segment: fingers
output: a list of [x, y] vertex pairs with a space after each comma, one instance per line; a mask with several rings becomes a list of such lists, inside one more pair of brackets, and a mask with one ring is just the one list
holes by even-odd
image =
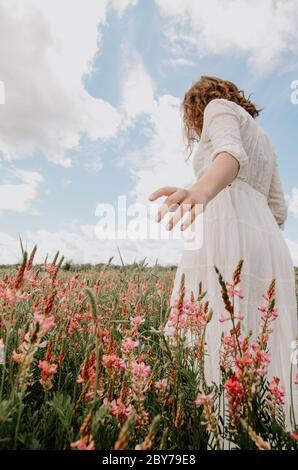
[[193, 204], [190, 198], [186, 198], [177, 209], [174, 213], [173, 215], [168, 222], [166, 229], [171, 230], [183, 217], [187, 212], [191, 210]]
[[190, 211], [188, 216], [183, 223], [181, 227], [181, 230], [184, 230], [188, 228], [193, 222], [197, 216], [197, 215], [201, 213], [203, 209], [202, 208], [202, 204], [197, 204], [199, 203], [195, 204], [194, 204]]
[[184, 189], [178, 189], [178, 190], [169, 196], [158, 210], [156, 218], [156, 221], [159, 222], [163, 219], [164, 215], [169, 211], [173, 211], [177, 209], [177, 205], [181, 204], [187, 196], [188, 195], [188, 191]]
[[148, 198], [151, 201], [153, 201], [157, 199], [162, 196], [169, 196], [179, 189], [180, 188], [174, 187], [162, 187], [152, 193]]

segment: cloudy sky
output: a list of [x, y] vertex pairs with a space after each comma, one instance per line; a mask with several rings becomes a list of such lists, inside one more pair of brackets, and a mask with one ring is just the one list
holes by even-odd
[[298, 75], [298, 0], [106, 0], [0, 0], [0, 263], [16, 262], [20, 259], [19, 235], [29, 249], [38, 244], [39, 261], [59, 249], [67, 259], [77, 262], [106, 262], [111, 255], [119, 263], [118, 247], [125, 263], [146, 258], [149, 263], [177, 263], [183, 245], [178, 235], [172, 240], [99, 239], [96, 230], [102, 204], [110, 204], [116, 209], [119, 196], [126, 196], [128, 205], [145, 204], [149, 209], [148, 194], [161, 185], [188, 186], [194, 182], [191, 158], [187, 164], [182, 135], [180, 103], [184, 93], [200, 75], [216, 75], [236, 82], [265, 111], [258, 119], [271, 137], [278, 153], [281, 178], [288, 202], [288, 217], [284, 233], [294, 261], [298, 266], [298, 158], [297, 141], [298, 107], [297, 101]]

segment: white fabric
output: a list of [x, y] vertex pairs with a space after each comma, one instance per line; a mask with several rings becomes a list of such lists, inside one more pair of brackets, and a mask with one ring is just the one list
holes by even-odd
[[[214, 99], [205, 108], [202, 136], [194, 155], [193, 164], [194, 172], [197, 178], [204, 172], [218, 153], [224, 151], [231, 153], [240, 163], [239, 173], [234, 181], [217, 195], [207, 206], [204, 214], [203, 243], [200, 249], [183, 251], [176, 273], [171, 298], [171, 306], [178, 297], [181, 275], [185, 272], [186, 297], [189, 297], [191, 289], [197, 295], [200, 280], [214, 312], [212, 322], [208, 325], [206, 339], [207, 347], [206, 368], [207, 380], [219, 382], [218, 356], [221, 332], [231, 327], [230, 322], [220, 323], [217, 318], [225, 312], [217, 276], [213, 265], [218, 267], [226, 281], [231, 281], [233, 272], [239, 260], [244, 260], [240, 284], [244, 293], [244, 300], [237, 299], [239, 309], [246, 318], [242, 321], [244, 334], [251, 330], [255, 338], [258, 333], [258, 324], [261, 315], [258, 309], [262, 294], [266, 292], [272, 279], [276, 277], [276, 304], [280, 313], [275, 322], [270, 344], [271, 360], [268, 377], [279, 376], [286, 390], [286, 420], [289, 428], [290, 378], [291, 355], [293, 344], [297, 335], [297, 310], [294, 269], [290, 254], [281, 231], [287, 214], [286, 206], [278, 172], [276, 155], [270, 141], [265, 132], [243, 108], [235, 103], [224, 99]], [[294, 397], [297, 417], [297, 391]], [[294, 375], [298, 367], [294, 366]]]

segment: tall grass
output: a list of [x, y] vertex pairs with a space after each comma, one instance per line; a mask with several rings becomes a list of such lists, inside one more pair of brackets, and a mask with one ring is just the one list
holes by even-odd
[[[225, 290], [227, 283], [218, 272], [224, 295], [223, 300], [231, 326], [230, 340], [235, 347], [223, 350], [222, 361], [226, 361], [222, 384], [209, 387], [204, 376], [204, 333], [210, 321], [215, 321], [208, 305], [208, 295], [200, 288], [199, 298], [184, 299], [183, 278], [176, 310], [170, 311], [169, 303], [174, 271], [157, 266], [147, 267], [144, 262], [130, 266], [115, 267], [110, 263], [85, 267], [66, 265], [66, 269], [61, 269], [62, 259], [58, 256], [40, 266], [33, 266], [34, 253], [28, 256], [24, 251], [22, 264], [14, 267], [2, 267], [0, 281], [0, 449], [7, 449], [209, 449], [220, 449], [227, 445], [239, 449], [297, 449], [297, 428], [291, 435], [284, 429], [281, 386], [253, 376], [255, 361], [248, 376], [234, 374], [232, 363], [250, 351], [249, 341], [239, 336], [239, 323], [229, 303], [230, 290]], [[268, 287], [269, 301], [265, 315], [272, 320], [274, 305], [274, 284]], [[234, 272], [233, 288], [236, 295], [241, 273], [241, 262]], [[185, 333], [191, 331], [197, 338], [193, 346], [187, 346]], [[227, 405], [227, 419], [223, 422], [221, 404], [225, 398]], [[238, 395], [233, 392], [236, 378], [243, 389]], [[280, 405], [276, 400], [273, 407], [272, 396], [279, 397]], [[251, 351], [252, 361], [257, 360]]]

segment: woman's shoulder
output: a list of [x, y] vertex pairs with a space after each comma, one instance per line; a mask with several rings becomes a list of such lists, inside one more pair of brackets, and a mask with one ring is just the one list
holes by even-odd
[[231, 100], [229, 100], [225, 98], [215, 98], [208, 102], [204, 110], [204, 117], [208, 118], [210, 116], [214, 114], [221, 113], [226, 113], [224, 112], [236, 114], [239, 116], [241, 115], [243, 116], [252, 117], [242, 106], [235, 102]]
[[215, 98], [209, 101], [205, 107], [203, 115], [203, 124], [202, 135], [208, 134], [208, 130], [210, 126], [214, 119], [220, 118], [222, 121], [222, 125], [225, 125], [225, 121], [228, 115], [232, 115], [238, 119], [242, 121], [242, 117], [239, 111], [236, 106], [237, 106], [235, 102], [222, 98]]

